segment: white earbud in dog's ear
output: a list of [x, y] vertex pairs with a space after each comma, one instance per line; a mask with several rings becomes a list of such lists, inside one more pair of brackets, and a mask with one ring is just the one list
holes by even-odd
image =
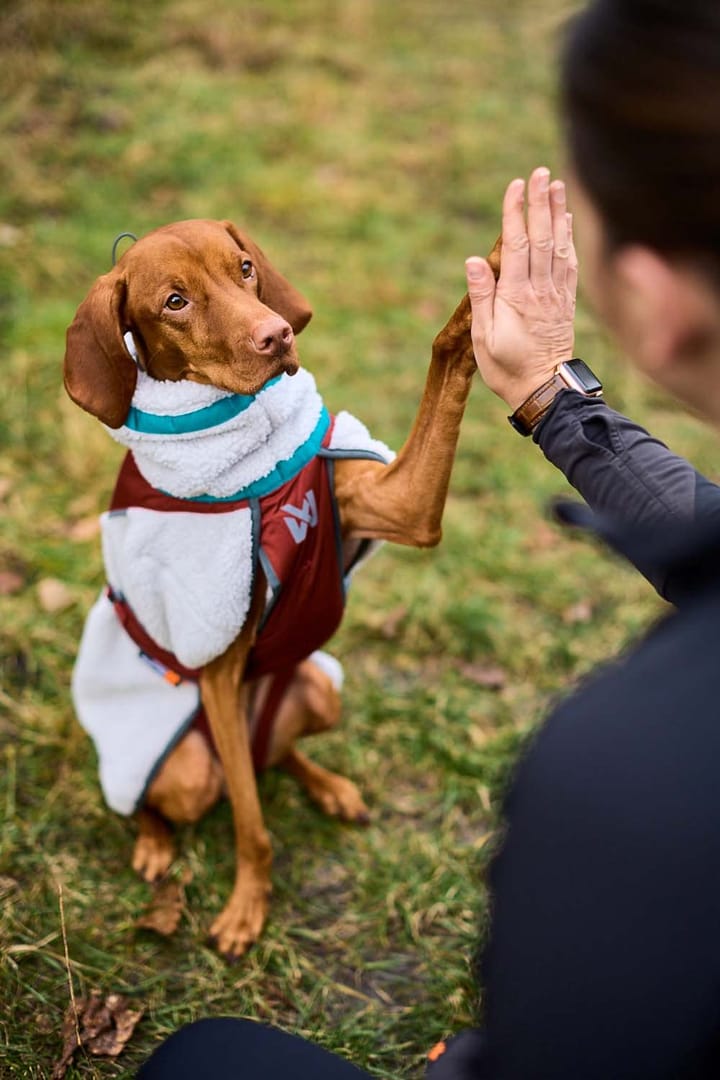
[[136, 364], [142, 369], [142, 366], [137, 348], [131, 331], [127, 330], [123, 335], [123, 340], [126, 348], [129, 354]]

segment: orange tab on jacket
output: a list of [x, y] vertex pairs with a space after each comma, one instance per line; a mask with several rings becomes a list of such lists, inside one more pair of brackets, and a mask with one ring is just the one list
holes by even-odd
[[447, 1047], [445, 1041], [440, 1041], [429, 1051], [427, 1056], [430, 1062], [434, 1062], [446, 1052]]

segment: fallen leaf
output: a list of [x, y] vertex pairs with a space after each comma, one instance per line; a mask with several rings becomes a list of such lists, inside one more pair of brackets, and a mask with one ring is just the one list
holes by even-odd
[[96, 494], [84, 491], [68, 503], [68, 512], [74, 518], [84, 517], [91, 514], [96, 508]]
[[398, 635], [399, 629], [409, 613], [406, 605], [400, 605], [391, 610], [384, 620], [380, 628], [381, 635], [387, 640], [394, 640]]
[[75, 1024], [75, 1019], [71, 1004], [65, 1015], [61, 1033], [63, 1044], [61, 1056], [54, 1065], [51, 1076], [53, 1080], [63, 1080], [69, 1065], [77, 1049], [82, 1045]]
[[11, 247], [16, 245], [20, 241], [22, 234], [19, 228], [3, 221], [0, 225], [0, 246], [5, 247]]
[[69, 526], [67, 530], [67, 535], [69, 539], [75, 542], [84, 542], [91, 541], [99, 535], [100, 531], [100, 521], [98, 515], [94, 514], [93, 515], [79, 519]]
[[144, 914], [138, 918], [135, 925], [139, 929], [149, 930], [163, 936], [171, 936], [178, 928], [185, 906], [185, 898], [184, 887], [193, 877], [188, 869], [179, 881], [173, 880], [162, 882], [153, 886], [153, 896]]
[[13, 877], [0, 875], [0, 899], [15, 891], [18, 887], [18, 882]]
[[37, 589], [40, 606], [44, 612], [54, 613], [64, 610], [72, 605], [74, 601], [73, 594], [66, 584], [55, 578], [44, 578], [38, 582]]
[[495, 690], [503, 689], [507, 683], [507, 674], [500, 666], [478, 663], [464, 663], [459, 666], [460, 673], [470, 681], [484, 688]]
[[593, 609], [590, 603], [586, 600], [582, 600], [566, 608], [562, 616], [563, 622], [569, 625], [581, 623], [589, 623], [592, 619], [593, 613]]
[[4, 570], [0, 569], [0, 596], [7, 596], [12, 595], [22, 590], [25, 585], [25, 577], [19, 572], [12, 570]]
[[118, 994], [111, 994], [106, 999], [106, 1007], [111, 1017], [111, 1024], [99, 1027], [89, 1046], [90, 1052], [96, 1056], [106, 1056], [115, 1057], [120, 1054], [132, 1036], [133, 1032], [143, 1013], [143, 1010], [131, 1010], [128, 1006], [127, 999]]
[[61, 1056], [53, 1067], [52, 1080], [63, 1080], [76, 1051], [81, 1047], [89, 1053], [98, 1056], [117, 1057], [128, 1043], [143, 1013], [143, 1009], [131, 1009], [129, 1000], [120, 994], [112, 993], [103, 998], [101, 990], [94, 989], [88, 998], [80, 998], [69, 1005], [64, 1018], [62, 1031], [63, 1047]]
[[558, 547], [560, 539], [559, 529], [545, 522], [540, 520], [529, 534], [523, 544], [524, 550], [532, 552], [550, 550]]

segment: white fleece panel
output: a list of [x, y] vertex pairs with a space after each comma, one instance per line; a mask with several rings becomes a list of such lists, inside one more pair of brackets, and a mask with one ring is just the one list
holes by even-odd
[[342, 689], [344, 678], [344, 673], [342, 665], [335, 657], [323, 650], [316, 650], [307, 658], [329, 677], [334, 687], [339, 691]]
[[382, 441], [372, 438], [367, 428], [361, 421], [347, 411], [342, 411], [336, 415], [329, 445], [329, 449], [335, 450], [358, 451], [372, 451], [389, 463], [395, 458], [396, 454]]
[[140, 508], [101, 515], [103, 552], [108, 582], [113, 590], [124, 597], [144, 628], [162, 648], [173, 653], [185, 667], [200, 667], [223, 653], [237, 636], [245, 621], [250, 603], [253, 568], [251, 511], [246, 508], [214, 514], [184, 512], [168, 513]]
[[[114, 440], [131, 449], [141, 474], [153, 486], [178, 498], [194, 498], [203, 495], [226, 499], [272, 472], [279, 462], [288, 460], [308, 439], [319, 421], [323, 404], [311, 374], [302, 369], [293, 376], [285, 375], [259, 392], [248, 408], [226, 422], [194, 432], [168, 435], [137, 431], [126, 426], [107, 430]], [[233, 395], [188, 381], [164, 382], [153, 380], [140, 371], [133, 401], [133, 407], [158, 416], [177, 416], [197, 411]]]
[[134, 812], [155, 766], [182, 732], [196, 712], [200, 701], [197, 683], [187, 681], [175, 687], [163, 679], [140, 655], [137, 647], [124, 631], [108, 598], [102, 593], [87, 617], [72, 680], [73, 699], [80, 723], [92, 738], [98, 754], [101, 786], [108, 805], [119, 814], [128, 815]]
[[207, 407], [224, 398], [231, 397], [233, 393], [208, 385], [186, 380], [171, 381], [154, 379], [138, 368], [136, 388], [133, 397], [132, 404], [140, 410], [157, 415], [174, 416]]

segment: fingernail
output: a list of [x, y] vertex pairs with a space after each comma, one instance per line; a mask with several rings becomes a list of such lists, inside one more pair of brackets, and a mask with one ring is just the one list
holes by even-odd
[[484, 265], [482, 260], [477, 257], [471, 257], [466, 260], [465, 264], [467, 276], [469, 279], [478, 280], [484, 276]]
[[538, 174], [540, 190], [544, 192], [548, 190], [550, 178], [550, 170], [543, 168], [538, 170]]

